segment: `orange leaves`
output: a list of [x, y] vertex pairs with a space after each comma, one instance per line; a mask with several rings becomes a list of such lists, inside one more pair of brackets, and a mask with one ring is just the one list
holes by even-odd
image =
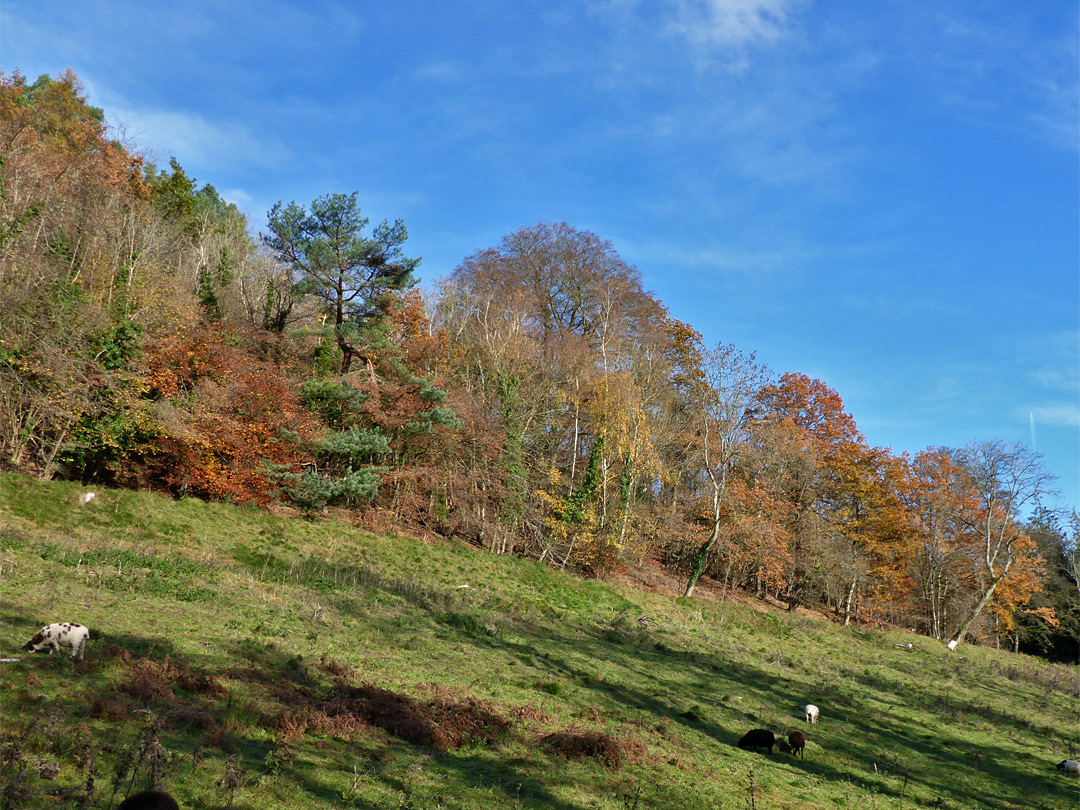
[[297, 469], [304, 459], [299, 445], [288, 437], [295, 434], [301, 441], [314, 435], [315, 425], [301, 405], [294, 386], [274, 364], [259, 360], [239, 345], [239, 336], [206, 327], [168, 338], [148, 347], [147, 353], [153, 394], [158, 401], [156, 411], [163, 433], [155, 444], [158, 455], [153, 462], [164, 482], [174, 489], [183, 488], [194, 494], [245, 501], [265, 502], [270, 496], [271, 487], [264, 469], [265, 462]]
[[30, 158], [36, 166], [45, 170], [44, 179], [51, 183], [60, 183], [73, 190], [75, 184], [86, 184], [92, 187], [107, 188], [123, 193], [142, 191], [141, 171], [142, 159], [130, 153], [118, 142], [108, 138], [102, 111], [86, 104], [81, 83], [70, 69], [55, 79], [41, 77], [32, 85], [27, 85], [24, 78], [16, 74], [10, 76], [0, 73], [0, 143], [7, 154]]
[[[959, 450], [931, 449], [917, 455], [913, 462], [908, 507], [920, 546], [913, 569], [929, 595], [947, 593], [950, 600], [967, 600], [975, 606], [965, 609], [952, 638], [961, 641], [987, 604], [993, 612], [999, 628], [1011, 631], [1014, 616], [1041, 588], [1043, 561], [1033, 540], [1020, 530], [1018, 508], [1026, 499], [1035, 497], [1046, 482], [1037, 458], [1025, 448], [984, 441]], [[930, 605], [935, 610], [948, 606], [943, 596], [940, 605]]]
[[391, 308], [391, 341], [401, 350], [405, 364], [415, 374], [422, 375], [435, 372], [448, 356], [449, 339], [444, 330], [433, 330], [422, 295], [419, 290], [414, 289], [394, 295], [394, 302]]
[[1061, 624], [1053, 607], [1044, 606], [1038, 608], [1030, 609], [1023, 611], [1028, 615], [1034, 616], [1040, 618], [1053, 628], [1058, 628]]
[[826, 445], [842, 445], [862, 442], [863, 438], [857, 429], [854, 418], [844, 411], [843, 402], [838, 393], [821, 381], [800, 373], [785, 373], [777, 384], [767, 386], [762, 392], [762, 400], [773, 417], [790, 422], [805, 430], [820, 443]]

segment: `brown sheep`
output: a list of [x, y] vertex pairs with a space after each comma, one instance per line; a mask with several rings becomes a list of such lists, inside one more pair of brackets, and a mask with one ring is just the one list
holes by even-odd
[[795, 730], [789, 733], [788, 740], [792, 754], [804, 758], [805, 740], [804, 734], [801, 731]]

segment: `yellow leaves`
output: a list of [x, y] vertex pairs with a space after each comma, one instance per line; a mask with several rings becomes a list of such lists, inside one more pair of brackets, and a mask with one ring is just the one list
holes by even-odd
[[641, 391], [629, 374], [625, 373], [604, 374], [595, 385], [590, 409], [596, 422], [596, 433], [603, 436], [615, 456], [633, 465], [635, 476], [653, 477], [659, 475], [662, 469], [662, 463], [652, 441], [651, 429], [652, 421], [645, 408]]

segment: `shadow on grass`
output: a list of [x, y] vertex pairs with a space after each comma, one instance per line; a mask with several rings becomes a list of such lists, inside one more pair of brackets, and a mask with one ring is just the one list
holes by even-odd
[[[524, 807], [549, 808], [553, 810], [580, 810], [580, 805], [572, 804], [557, 797], [545, 783], [534, 774], [510, 761], [497, 761], [453, 754], [440, 757], [440, 764], [458, 772], [465, 783], [476, 789], [497, 790], [508, 798], [517, 801]], [[548, 775], [553, 777], [558, 773], [558, 769], [552, 769]], [[521, 763], [527, 768], [534, 763]]]
[[[847, 783], [871, 793], [911, 800], [913, 794], [973, 806], [1005, 808], [1032, 806], [1031, 802], [1066, 802], [1076, 797], [1054, 777], [1053, 763], [1043, 761], [1035, 754], [1008, 746], [1009, 726], [1025, 733], [1043, 734], [1047, 731], [1018, 717], [1003, 718], [1002, 743], [982, 742], [976, 747], [956, 724], [956, 712], [991, 719], [985, 707], [950, 697], [942, 704], [914, 702], [908, 686], [883, 674], [854, 675], [865, 689], [865, 697], [847, 694], [840, 686], [823, 688], [824, 701], [831, 694], [844, 708], [845, 721], [834, 720], [828, 732], [806, 728], [822, 758], [805, 760], [783, 759], [783, 764], [835, 784]], [[807, 698], [803, 688], [761, 664], [680, 650], [641, 638], [618, 644], [606, 628], [592, 627], [556, 632], [546, 630], [529, 635], [519, 629], [518, 639], [476, 633], [471, 623], [459, 621], [440, 624], [458, 632], [460, 641], [504, 653], [533, 668], [541, 660], [544, 666], [612, 705], [704, 735], [721, 744], [734, 745], [746, 730], [763, 725], [760, 715], [728, 705], [726, 709], [744, 720], [734, 729], [709, 720], [709, 710], [695, 711], [695, 704], [708, 705], [716, 694], [735, 693], [757, 706], [791, 706], [791, 727], [802, 727], [800, 711]], [[933, 718], [933, 733], [925, 733], [880, 706], [881, 700], [920, 709]], [[625, 679], [599, 676], [572, 662], [584, 659], [604, 662], [632, 676]], [[689, 683], [665, 688], [661, 675], [672, 668], [690, 674]], [[863, 773], [829, 765], [831, 755], [862, 764]], [[656, 682], [658, 689], [645, 689], [627, 684]]]
[[[186, 781], [183, 771], [209, 767], [224, 770], [231, 759], [246, 773], [263, 773], [274, 744], [235, 731], [236, 712], [229, 693], [196, 657], [181, 655], [168, 639], [121, 633], [95, 635], [81, 663], [62, 656], [36, 656], [0, 670], [5, 697], [16, 700], [20, 711], [6, 713], [2, 736], [9, 761], [0, 776], [5, 791], [15, 785], [28, 796], [29, 806], [46, 806], [84, 789], [90, 766], [97, 776], [96, 797], [83, 797], [110, 807], [127, 793], [163, 780], [165, 786]], [[41, 765], [66, 763], [63, 779], [35, 777]], [[3, 612], [4, 621], [34, 627], [37, 623], [11, 610]], [[257, 724], [258, 716], [250, 713], [240, 721]], [[74, 775], [79, 775], [80, 783], [68, 784]]]
[[[628, 633], [602, 626], [567, 623], [540, 628], [516, 623], [513, 635], [490, 627], [476, 608], [449, 591], [403, 578], [390, 578], [365, 567], [311, 562], [308, 567], [287, 567], [268, 558], [248, 561], [253, 573], [260, 562], [266, 579], [343, 594], [356, 586], [386, 593], [426, 613], [435, 626], [459, 643], [496, 652], [540, 670], [535, 661], [570, 681], [609, 713], [614, 707], [627, 710], [659, 727], [670, 724], [730, 747], [747, 729], [767, 725], [760, 713], [726, 704], [725, 711], [735, 718], [730, 726], [717, 722], [711, 706], [725, 693], [742, 697], [746, 705], [791, 707], [791, 725], [797, 725], [812, 662], [798, 671], [785, 672], [739, 654], [693, 652], [647, 631]], [[927, 697], [915, 702], [902, 681], [877, 670], [851, 676], [863, 687], [853, 696], [839, 686], [824, 686], [815, 696], [826, 710], [845, 707], [822, 727], [806, 727], [813, 746], [810, 760], [776, 756], [752, 761], [803, 772], [825, 782], [850, 784], [862, 790], [911, 801], [916, 789], [923, 799], [941, 797], [970, 806], [1011, 807], [1025, 802], [1032, 790], [1043, 789], [1033, 800], [1066, 802], [1076, 797], [1070, 786], [1054, 779], [1053, 765], [1003, 743], [981, 745], [979, 771], [972, 759], [972, 747], [955, 723], [959, 712], [991, 719], [976, 703], [945, 696], [940, 704]], [[512, 761], [457, 751], [439, 754], [439, 766], [457, 771], [466, 785], [498, 792], [531, 806], [575, 810], [574, 805], [558, 798], [541, 772], [545, 760]], [[291, 695], [314, 693], [322, 677], [312, 663], [278, 645], [238, 640], [228, 651], [246, 665], [227, 674], [285, 700]], [[110, 667], [99, 653], [114, 646], [136, 659], [169, 660], [179, 668], [197, 669], [198, 658], [179, 656], [169, 639], [96, 633], [87, 657], [103, 671], [87, 671], [107, 686]], [[275, 745], [250, 734], [235, 731], [220, 740], [249, 772], [260, 773]], [[231, 718], [256, 726], [262, 719], [251, 706], [239, 709], [225, 698], [203, 701], [198, 705], [182, 687], [173, 694], [208, 713], [218, 728]], [[174, 750], [192, 753], [207, 732], [191, 716], [168, 738]], [[288, 772], [304, 789], [332, 807], [341, 795], [314, 775]], [[931, 719], [932, 733], [925, 733], [889, 711], [888, 705], [922, 710]], [[42, 623], [14, 610], [0, 612], [5, 625], [31, 635]], [[1017, 718], [1001, 718], [1003, 738], [1013, 730], [1029, 734], [1043, 731]], [[374, 770], [389, 788], [404, 794], [410, 786], [379, 765]], [[355, 602], [350, 610], [371, 620]], [[354, 797], [356, 808], [375, 807]], [[843, 756], [844, 769], [830, 763]], [[875, 762], [889, 774], [872, 772]]]
[[[1012, 714], [999, 718], [986, 706], [952, 696], [912, 695], [902, 679], [889, 677], [888, 672], [850, 673], [861, 689], [845, 689], [837, 679], [824, 679], [809, 696], [805, 692], [814, 663], [803, 664], [795, 655], [783, 656], [783, 667], [749, 660], [746, 652], [707, 654], [674, 648], [650, 633], [593, 625], [545, 623], [546, 628], [515, 621], [512, 634], [483, 616], [490, 614], [449, 591], [405, 578], [388, 578], [368, 567], [310, 562], [308, 569], [293, 573], [296, 583], [344, 594], [353, 585], [402, 600], [416, 608], [454, 642], [509, 656], [532, 669], [547, 669], [611, 707], [621, 707], [661, 726], [671, 723], [724, 745], [733, 745], [750, 728], [770, 726], [777, 713], [759, 712], [725, 703], [725, 714], [737, 718], [729, 726], [716, 722], [709, 706], [725, 694], [743, 698], [742, 706], [790, 707], [786, 727], [802, 728], [801, 708], [810, 698], [834, 714], [827, 731], [806, 729], [823, 760], [790, 765], [829, 782], [849, 783], [867, 791], [909, 799], [914, 790], [933, 797], [948, 791], [955, 800], [982, 807], [990, 787], [1004, 794], [990, 802], [1022, 802], [1035, 781], [1045, 796], [1069, 800], [1067, 790], [1053, 781], [1052, 765], [1025, 751], [991, 741], [974, 747], [957, 723], [957, 718], [974, 716], [1027, 735], [1044, 736], [1053, 731]], [[881, 707], [883, 701], [928, 716], [932, 733], [925, 733]], [[772, 616], [760, 619], [754, 630], [762, 635], [791, 640], [791, 629]], [[367, 608], [345, 599], [339, 605], [340, 613], [377, 625]], [[886, 656], [894, 645], [882, 638], [871, 652]], [[581, 661], [600, 661], [608, 675], [600, 677]], [[844, 768], [830, 767], [828, 757], [844, 757]], [[674, 669], [683, 674], [677, 679], [663, 676]], [[858, 763], [865, 771], [852, 773], [850, 763]], [[263, 569], [274, 569], [275, 563], [263, 559]], [[925, 673], [913, 672], [912, 677], [925, 679]]]

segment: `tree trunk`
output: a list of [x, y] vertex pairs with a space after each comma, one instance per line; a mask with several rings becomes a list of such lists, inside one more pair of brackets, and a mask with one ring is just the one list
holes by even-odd
[[684, 594], [687, 597], [692, 596], [695, 586], [705, 570], [709, 553], [717, 541], [719, 534], [719, 519], [715, 520], [711, 536], [699, 549], [695, 556], [692, 566], [691, 573]]
[[851, 617], [851, 609], [852, 601], [856, 588], [857, 582], [857, 578], [853, 578], [845, 601], [844, 610], [844, 622], [843, 626], [849, 626]]
[[963, 620], [946, 645], [949, 649], [954, 651], [964, 640], [971, 625], [990, 601], [999, 583], [1004, 577], [1007, 572], [1008, 568], [999, 576], [993, 579], [976, 606]]
[[713, 503], [713, 516], [714, 522], [710, 538], [700, 547], [693, 561], [691, 573], [684, 594], [687, 597], [691, 596], [698, 581], [704, 572], [709, 554], [719, 537], [720, 517], [720, 509], [721, 489], [714, 484]]
[[620, 524], [618, 544], [621, 549], [625, 543], [629, 520], [633, 479], [633, 462], [629, 456], [625, 459], [623, 472], [620, 481], [620, 496], [621, 500], [620, 517]]
[[569, 488], [568, 497], [573, 494], [580, 437], [580, 407], [575, 403], [574, 422], [574, 434], [572, 448], [571, 466], [569, 480]]

